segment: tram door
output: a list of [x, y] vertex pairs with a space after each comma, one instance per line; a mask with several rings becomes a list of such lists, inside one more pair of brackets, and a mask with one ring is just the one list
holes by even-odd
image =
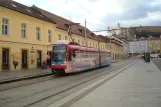
[[37, 51], [37, 66], [38, 68], [41, 67], [41, 61], [42, 63], [41, 59], [42, 61], [41, 56], [41, 51]]
[[9, 69], [9, 49], [5, 48], [2, 48], [2, 70], [6, 70]]
[[27, 50], [22, 50], [22, 55], [21, 53], [22, 57], [22, 68], [27, 68]]

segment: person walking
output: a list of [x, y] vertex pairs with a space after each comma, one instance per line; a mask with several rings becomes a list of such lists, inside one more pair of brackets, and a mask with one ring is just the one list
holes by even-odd
[[50, 68], [51, 62], [50, 58], [46, 58], [48, 59], [46, 60], [47, 66], [49, 66]]

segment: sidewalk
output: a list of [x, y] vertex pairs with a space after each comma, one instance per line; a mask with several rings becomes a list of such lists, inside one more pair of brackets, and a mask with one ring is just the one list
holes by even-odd
[[[53, 73], [51, 71], [51, 69], [43, 69], [39, 68], [39, 69], [24, 70], [14, 71], [6, 71], [0, 72], [0, 84], [5, 82], [8, 81], [12, 81], [18, 79], [28, 78], [36, 76], [45, 75]], [[112, 63], [118, 62], [120, 60], [112, 60]]]
[[8, 71], [0, 72], [0, 82], [9, 81], [18, 79], [32, 77], [42, 75], [51, 74], [51, 70], [49, 69], [43, 69], [39, 68], [41, 69], [36, 69], [26, 70], [12, 71]]
[[121, 60], [112, 60], [111, 63], [114, 63], [119, 61]]
[[144, 63], [144, 61], [139, 61], [132, 66], [113, 78], [108, 81], [85, 96], [79, 100], [73, 99], [77, 101], [78, 102], [72, 103], [73, 104], [69, 107], [161, 107], [161, 71], [155, 66], [153, 62], [149, 63]]

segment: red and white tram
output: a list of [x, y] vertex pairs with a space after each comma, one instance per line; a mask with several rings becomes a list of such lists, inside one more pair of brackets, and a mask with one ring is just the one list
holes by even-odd
[[110, 51], [106, 50], [101, 50], [101, 49], [85, 47], [77, 45], [65, 44], [54, 44], [53, 47], [52, 55], [51, 60], [51, 66], [52, 72], [59, 73], [69, 73], [83, 71], [92, 69], [96, 68], [110, 65], [111, 61], [110, 55]]

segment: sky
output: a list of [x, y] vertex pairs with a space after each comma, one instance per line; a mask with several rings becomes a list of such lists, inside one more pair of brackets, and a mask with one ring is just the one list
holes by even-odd
[[140, 26], [161, 26], [161, 0], [14, 0], [28, 6], [36, 5], [36, 6], [58, 15], [75, 22], [80, 23], [83, 27], [85, 24], [85, 18], [87, 22], [86, 25], [91, 31], [93, 31], [107, 30], [108, 26], [109, 27], [111, 28], [109, 29], [116, 28], [119, 22], [121, 27]]

